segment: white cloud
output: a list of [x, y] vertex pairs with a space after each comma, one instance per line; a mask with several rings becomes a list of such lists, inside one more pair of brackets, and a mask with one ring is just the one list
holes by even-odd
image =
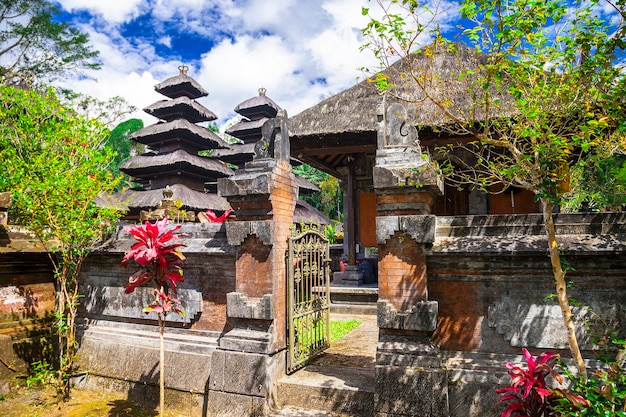
[[120, 23], [127, 22], [138, 15], [141, 11], [142, 6], [145, 6], [144, 0], [108, 0], [104, 1], [94, 0], [89, 1], [81, 0], [57, 0], [65, 10], [72, 12], [77, 11], [87, 11], [92, 14], [101, 15], [108, 23]]
[[170, 48], [172, 47], [172, 40], [171, 36], [162, 36], [161, 38], [157, 39], [157, 43], [161, 44]]

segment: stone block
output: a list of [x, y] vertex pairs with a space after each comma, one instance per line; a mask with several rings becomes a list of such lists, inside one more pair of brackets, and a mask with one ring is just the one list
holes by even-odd
[[227, 240], [229, 244], [237, 246], [241, 245], [248, 236], [252, 235], [256, 235], [262, 243], [269, 246], [273, 244], [274, 232], [273, 222], [269, 220], [259, 220], [257, 221], [246, 221], [226, 222], [226, 228]]
[[208, 395], [207, 408], [207, 416], [216, 417], [251, 417], [262, 416], [262, 409], [258, 410], [259, 407], [258, 402], [253, 401], [253, 397], [232, 393], [216, 391], [210, 391]]
[[378, 244], [383, 244], [398, 231], [406, 232], [416, 243], [431, 243], [435, 241], [436, 221], [436, 216], [432, 215], [405, 215], [401, 216], [376, 216], [376, 236]]
[[274, 317], [274, 313], [273, 294], [267, 294], [260, 298], [254, 297], [248, 297], [241, 293], [235, 292], [227, 293], [227, 311], [228, 317], [237, 318], [268, 320], [272, 320]]
[[333, 272], [333, 282], [335, 285], [348, 286], [358, 286], [363, 284], [363, 272], [355, 265], [350, 265], [345, 268], [344, 272]]
[[391, 304], [384, 300], [379, 300], [377, 305], [378, 307], [377, 320], [379, 328], [392, 329], [399, 329], [425, 331], [434, 331], [436, 328], [438, 313], [438, 301], [420, 301], [414, 304], [409, 311], [403, 312], [398, 312]]
[[267, 331], [248, 328], [235, 328], [221, 337], [219, 343], [221, 348], [225, 350], [247, 352], [268, 353], [270, 349], [270, 344], [272, 341], [272, 334]]
[[259, 354], [236, 352], [226, 352], [224, 366], [224, 391], [243, 394], [251, 396], [257, 396], [264, 397], [267, 392], [266, 382], [267, 376], [266, 372], [268, 356]]
[[[493, 328], [515, 347], [534, 347], [542, 349], [568, 349], [569, 345], [567, 331], [563, 324], [562, 313], [558, 305], [550, 304], [539, 304], [527, 298], [525, 300], [519, 297], [528, 294], [521, 294], [514, 299], [508, 295], [504, 295], [495, 303], [488, 307], [488, 325]], [[590, 350], [595, 349], [592, 340], [594, 334], [599, 334], [604, 331], [607, 325], [617, 328], [624, 317], [620, 313], [619, 305], [602, 302], [593, 302], [593, 306], [571, 306], [576, 333], [581, 349]]]
[[448, 386], [450, 417], [485, 416], [499, 416], [505, 407], [501, 404], [498, 404], [499, 395], [496, 393], [496, 389], [503, 387], [496, 385], [457, 382]]
[[7, 192], [0, 192], [0, 209], [6, 209], [11, 207], [11, 193]]
[[[135, 319], [145, 319], [157, 321], [157, 313], [146, 314], [142, 312], [143, 308], [154, 303], [154, 295], [152, 287], [139, 287], [131, 294], [126, 294], [123, 286], [93, 285], [87, 284], [83, 290], [87, 297], [83, 304], [88, 314]], [[166, 322], [189, 323], [202, 313], [203, 309], [202, 293], [192, 288], [178, 288], [176, 298], [180, 299], [182, 308], [188, 317], [173, 313], [166, 316]]]
[[409, 416], [448, 417], [448, 387], [445, 370], [439, 369], [423, 369], [400, 367], [380, 366], [376, 365], [376, 384], [375, 405], [377, 416]]

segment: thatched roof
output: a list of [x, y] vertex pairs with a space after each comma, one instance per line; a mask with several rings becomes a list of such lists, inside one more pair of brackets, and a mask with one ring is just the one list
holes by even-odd
[[[344, 91], [326, 99], [314, 106], [296, 115], [289, 118], [289, 130], [292, 156], [333, 175], [337, 176], [336, 167], [343, 165], [344, 156], [361, 153], [374, 153], [376, 148], [377, 116], [383, 97], [371, 79], [367, 79]], [[469, 69], [477, 69], [484, 57], [471, 48], [456, 45], [456, 51], [439, 42], [430, 46], [429, 54], [417, 53], [397, 62], [382, 72], [393, 87], [388, 90], [385, 100], [389, 103], [399, 102], [405, 105], [414, 118], [414, 124], [420, 128], [420, 139], [433, 134], [433, 127], [448, 123], [438, 107], [428, 100], [409, 75], [411, 68], [433, 75], [423, 80], [430, 95], [436, 97], [445, 97], [458, 109], [468, 109], [472, 103], [467, 90], [472, 81], [472, 77], [459, 78], [459, 74]]]
[[154, 87], [157, 92], [170, 98], [175, 98], [183, 96], [187, 96], [191, 99], [196, 99], [208, 95], [208, 92], [195, 80], [183, 73], [169, 78], [158, 84]]
[[226, 133], [243, 141], [246, 143], [255, 142], [261, 139], [262, 135], [261, 131], [263, 126], [269, 119], [269, 118], [264, 117], [256, 120], [242, 120], [233, 125], [226, 129]]
[[[478, 68], [484, 56], [470, 48], [457, 45], [454, 52], [444, 45], [438, 46], [433, 43], [433, 58], [421, 53], [415, 54], [398, 61], [382, 72], [388, 79], [388, 83], [393, 85], [386, 94], [388, 102], [399, 101], [413, 110], [416, 126], [438, 126], [447, 122], [439, 110], [431, 101], [426, 99], [411, 77], [409, 64], [421, 72], [425, 71], [434, 75], [423, 81], [430, 95], [436, 97], [445, 97], [455, 103], [456, 107], [464, 109], [471, 105], [471, 100], [468, 96], [467, 89], [471, 80], [469, 76], [459, 80], [459, 75], [466, 70]], [[382, 95], [370, 78], [346, 90], [329, 98], [289, 119], [289, 132], [292, 137], [314, 136], [347, 133], [371, 132], [377, 130], [378, 124], [377, 116], [378, 108], [382, 101]]]
[[333, 223], [331, 220], [304, 200], [298, 199], [296, 205], [294, 212], [294, 216], [293, 223], [298, 224], [302, 223], [309, 224], [320, 224], [325, 225]]
[[234, 111], [239, 114], [251, 120], [255, 120], [261, 118], [271, 118], [275, 117], [281, 108], [271, 99], [265, 95], [265, 89], [259, 89], [259, 95], [246, 100], [235, 107]]
[[320, 191], [320, 188], [318, 186], [302, 177], [296, 174], [295, 177], [296, 184], [298, 187], [298, 195], [310, 194], [311, 193]]
[[188, 150], [201, 150], [221, 148], [229, 148], [228, 144], [221, 138], [213, 132], [206, 128], [198, 126], [184, 119], [179, 119], [169, 122], [159, 123], [146, 127], [135, 132], [130, 136], [130, 139], [157, 149], [165, 145], [184, 141]]
[[247, 162], [253, 160], [255, 153], [254, 148], [256, 143], [238, 143], [234, 144], [230, 144], [230, 149], [216, 149], [213, 155], [217, 158], [223, 161], [242, 167]]
[[193, 123], [216, 120], [217, 116], [205, 107], [193, 100], [185, 96], [170, 100], [160, 100], [143, 109], [147, 113], [162, 120], [171, 121], [180, 118], [185, 119]]
[[119, 170], [131, 176], [140, 178], [143, 177], [157, 175], [164, 175], [171, 172], [181, 172], [187, 175], [194, 176], [206, 179], [218, 178], [232, 175], [235, 173], [223, 163], [217, 159], [190, 154], [183, 150], [175, 150], [175, 151], [163, 153], [147, 153], [133, 157], [132, 159], [120, 165]]
[[[154, 190], [127, 190], [108, 196], [102, 195], [96, 200], [96, 204], [102, 206], [128, 209], [132, 211], [153, 209], [158, 207], [160, 203], [164, 198], [163, 193], [163, 189], [156, 189]], [[226, 199], [215, 194], [206, 193], [194, 190], [184, 185], [178, 184], [174, 184], [169, 187], [173, 192], [172, 199], [181, 201], [182, 205], [181, 209], [186, 210], [200, 211], [209, 210], [228, 210], [230, 206]]]

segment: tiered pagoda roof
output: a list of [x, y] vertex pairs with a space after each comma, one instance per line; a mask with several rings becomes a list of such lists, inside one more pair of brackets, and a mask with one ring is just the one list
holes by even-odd
[[228, 148], [228, 144], [212, 131], [195, 123], [216, 120], [215, 114], [194, 100], [208, 94], [198, 83], [187, 75], [187, 66], [181, 66], [179, 75], [170, 78], [155, 86], [155, 91], [171, 99], [159, 101], [145, 108], [145, 112], [159, 118], [160, 122], [142, 129], [131, 135], [130, 139], [149, 146], [150, 151], [134, 157], [120, 166], [121, 171], [133, 177], [140, 187], [122, 192], [118, 197], [127, 205], [131, 217], [139, 211], [157, 208], [163, 198], [163, 190], [168, 186], [173, 192], [172, 200], [180, 201], [184, 210], [204, 211], [209, 209], [215, 211], [230, 209], [228, 202], [223, 198], [214, 194], [207, 193], [204, 184], [208, 182], [214, 182], [219, 178], [233, 175], [233, 171], [217, 158], [198, 155], [197, 151]]
[[254, 143], [261, 139], [262, 136], [261, 129], [263, 125], [268, 119], [276, 117], [277, 113], [281, 109], [275, 102], [265, 95], [267, 89], [259, 88], [259, 95], [245, 101], [236, 106], [234, 111], [245, 118], [244, 119], [227, 129], [226, 133], [239, 139], [246, 143]]

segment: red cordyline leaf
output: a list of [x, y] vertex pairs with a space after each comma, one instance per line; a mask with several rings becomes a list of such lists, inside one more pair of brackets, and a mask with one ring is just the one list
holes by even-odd
[[215, 213], [214, 211], [210, 210], [205, 211], [205, 213], [208, 219], [212, 222], [221, 223], [225, 222], [228, 216], [232, 213], [232, 209], [227, 209], [222, 215], [218, 217]]
[[145, 270], [146, 269], [141, 269], [132, 274], [129, 278], [129, 282], [124, 286], [126, 295], [132, 293], [136, 287], [148, 282], [153, 279], [153, 272]]
[[520, 413], [515, 416], [517, 417], [531, 417], [524, 413], [524, 409], [522, 405], [517, 403], [511, 403], [500, 415], [500, 417], [509, 417], [515, 412]]
[[563, 393], [568, 399], [576, 408], [580, 409], [580, 405], [581, 406], [586, 408], [590, 406], [590, 402], [586, 399], [580, 395], [573, 394], [569, 392], [563, 392]]

